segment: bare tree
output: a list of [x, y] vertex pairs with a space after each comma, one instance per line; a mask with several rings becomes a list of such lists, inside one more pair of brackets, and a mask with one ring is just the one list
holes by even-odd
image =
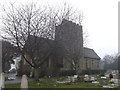
[[[15, 8], [13, 3], [11, 6], [8, 11], [8, 9], [4, 8], [4, 14], [5, 12], [3, 19], [3, 25], [4, 23], [3, 29], [6, 34], [10, 36], [8, 37], [3, 37], [3, 38], [8, 40], [14, 44], [18, 47], [20, 52], [22, 56], [28, 64], [36, 70], [44, 63], [46, 59], [49, 55], [51, 51], [52, 50], [46, 50], [48, 51], [44, 52], [43, 56], [41, 55], [40, 57], [36, 58], [36, 53], [38, 53], [42, 52], [40, 46], [42, 46], [42, 40], [48, 44], [50, 45], [50, 42], [49, 44], [48, 39], [54, 39], [54, 31], [52, 21], [53, 23], [54, 19], [53, 17], [52, 20], [49, 14], [47, 9], [45, 8], [37, 8], [35, 4], [25, 5], [21, 6], [23, 7]], [[26, 58], [25, 54], [27, 54], [31, 59], [32, 60], [28, 60], [28, 58]], [[39, 39], [36, 37], [44, 38], [46, 39]], [[36, 80], [38, 79], [37, 75], [36, 77], [35, 76]], [[31, 41], [30, 39], [31, 39], [30, 36], [32, 36], [32, 39]], [[33, 39], [35, 40], [33, 41], [32, 41]]]
[[78, 67], [77, 69], [78, 65], [79, 62], [80, 58], [80, 57], [79, 53], [75, 53], [71, 55], [70, 53], [68, 56], [66, 55], [65, 59], [71, 64], [72, 70], [75, 70], [77, 74]]
[[15, 57], [19, 55], [19, 52], [17, 51], [17, 47], [11, 44], [10, 42], [6, 41], [2, 41], [2, 64], [3, 72], [8, 71], [9, 70], [11, 66], [9, 65], [12, 63], [14, 63], [13, 59], [12, 61], [13, 57]]
[[59, 10], [55, 10], [58, 11], [56, 13], [57, 17], [56, 22], [58, 24], [62, 24], [60, 23], [64, 20], [63, 19], [74, 22], [79, 25], [81, 25], [82, 24], [83, 16], [79, 10], [77, 9], [75, 9], [71, 6], [65, 2], [64, 1], [63, 7], [58, 9]]
[[[8, 35], [6, 38], [6, 36], [2, 38], [9, 40], [9, 41], [17, 46], [21, 54], [24, 59], [30, 66], [34, 68], [36, 72], [35, 79], [38, 80], [38, 76], [37, 74], [38, 70], [41, 66], [46, 60], [52, 51], [53, 50], [51, 42], [48, 41], [50, 40], [54, 40], [55, 36], [55, 27], [60, 24], [61, 24], [62, 20], [65, 19], [75, 22], [81, 25], [81, 15], [77, 13], [76, 15], [76, 10], [74, 11], [72, 11], [72, 7], [67, 6], [67, 5], [65, 2], [64, 9], [55, 10], [49, 7], [50, 8], [45, 7], [43, 8], [39, 7], [38, 8], [36, 4], [22, 5], [23, 6], [16, 8], [13, 3], [9, 8], [3, 8], [4, 12], [4, 15], [2, 19], [4, 25], [3, 26], [3, 31]], [[47, 43], [47, 45], [48, 49], [44, 50], [43, 49], [42, 47], [44, 47], [43, 42]], [[27, 54], [30, 58], [30, 61], [25, 55]], [[38, 53], [41, 53], [41, 55], [38, 55]]]
[[119, 53], [118, 53], [114, 55], [105, 55], [103, 58], [104, 65], [104, 69], [107, 69], [105, 70], [110, 69], [118, 69], [119, 67], [118, 63], [119, 65], [118, 61], [119, 63], [118, 57], [119, 59]]
[[87, 31], [83, 30], [83, 46], [86, 47], [87, 47], [89, 40], [89, 35]]

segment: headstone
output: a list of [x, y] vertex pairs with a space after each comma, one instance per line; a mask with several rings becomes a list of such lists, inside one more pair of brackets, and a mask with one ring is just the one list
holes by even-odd
[[90, 79], [91, 81], [95, 81], [95, 77], [91, 77]]
[[78, 78], [78, 75], [74, 75], [74, 78]]
[[70, 81], [71, 81], [71, 77], [69, 75], [67, 80]]
[[90, 79], [88, 75], [87, 74], [83, 76], [85, 77], [84, 80], [85, 81], [89, 81]]
[[30, 72], [30, 77], [34, 76], [33, 75], [33, 72]]
[[84, 76], [85, 77], [89, 77], [86, 73]]
[[120, 79], [118, 79], [118, 84], [120, 87]]
[[75, 80], [74, 76], [68, 76], [68, 81], [73, 82], [75, 82]]
[[78, 75], [74, 75], [74, 78], [76, 82], [78, 79]]
[[118, 84], [119, 80], [118, 82], [119, 79], [111, 79], [112, 82], [116, 84]]
[[0, 75], [0, 90], [1, 90], [1, 88], [4, 88], [5, 80], [5, 78], [4, 73], [1, 73]]
[[101, 79], [107, 79], [107, 77], [101, 77]]
[[103, 85], [103, 88], [115, 88], [111, 85]]
[[71, 82], [75, 82], [75, 79], [72, 75], [71, 78]]
[[27, 76], [25, 75], [23, 75], [21, 81], [21, 88], [26, 88], [27, 90], [28, 86], [28, 83]]
[[105, 77], [109, 78], [109, 74], [106, 74]]
[[92, 81], [92, 83], [98, 84], [100, 82], [96, 81]]

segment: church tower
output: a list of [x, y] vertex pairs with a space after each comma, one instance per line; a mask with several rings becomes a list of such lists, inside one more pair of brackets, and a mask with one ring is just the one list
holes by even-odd
[[[58, 49], [57, 55], [55, 56], [62, 56], [58, 58], [61, 59], [62, 59], [63, 65], [64, 66], [63, 69], [67, 70], [69, 69], [71, 65], [69, 64], [76, 64], [76, 68], [74, 68], [79, 70], [77, 70], [78, 72], [76, 73], [81, 73], [81, 72], [83, 68], [83, 56], [84, 58], [83, 53], [83, 37], [82, 30], [82, 26], [72, 22], [73, 21], [70, 21], [63, 19], [62, 23], [56, 27], [55, 36], [56, 49]], [[68, 62], [70, 61], [71, 63]], [[65, 63], [65, 67], [64, 65]]]

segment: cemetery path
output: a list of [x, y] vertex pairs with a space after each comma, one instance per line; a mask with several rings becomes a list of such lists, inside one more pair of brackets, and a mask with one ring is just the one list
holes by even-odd
[[[16, 84], [21, 83], [21, 77], [16, 77], [15, 74], [5, 74], [5, 77], [11, 78], [15, 78], [16, 79], [12, 80], [5, 81], [5, 84]], [[35, 79], [31, 78], [28, 78], [28, 81], [33, 81]]]

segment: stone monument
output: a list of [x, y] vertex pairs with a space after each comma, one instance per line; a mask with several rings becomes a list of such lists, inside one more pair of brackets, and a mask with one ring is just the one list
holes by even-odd
[[21, 87], [22, 89], [26, 89], [27, 90], [28, 86], [28, 82], [27, 77], [26, 75], [23, 75], [21, 81]]

